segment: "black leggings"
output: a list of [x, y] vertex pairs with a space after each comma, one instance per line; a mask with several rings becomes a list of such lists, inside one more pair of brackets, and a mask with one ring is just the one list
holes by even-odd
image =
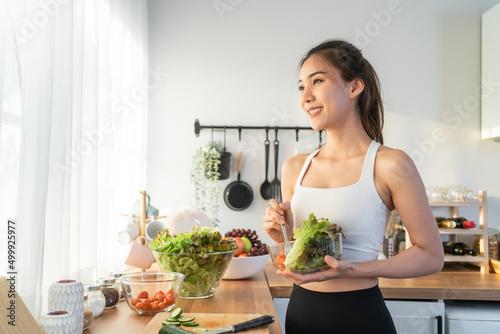
[[286, 316], [286, 334], [320, 334], [324, 333], [347, 334], [392, 334], [396, 332], [391, 316], [386, 306], [378, 285], [372, 288], [354, 291], [326, 293], [313, 291], [294, 285], [290, 301], [288, 305]]

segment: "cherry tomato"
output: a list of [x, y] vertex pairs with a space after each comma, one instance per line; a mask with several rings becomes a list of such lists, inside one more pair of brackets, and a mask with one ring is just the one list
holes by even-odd
[[155, 292], [154, 295], [155, 297], [159, 294], [165, 295], [164, 294], [162, 290], [159, 290]]
[[157, 301], [155, 301], [151, 303], [150, 309], [151, 311], [155, 311], [159, 309], [159, 302]]
[[165, 298], [165, 295], [161, 294], [156, 295], [155, 297], [159, 302], [163, 302]]
[[165, 301], [164, 301], [167, 305], [171, 305], [174, 304], [175, 300], [175, 299], [174, 295], [170, 294], [169, 294], [165, 297]]
[[160, 308], [158, 309], [164, 309], [168, 306], [166, 302], [163, 302], [159, 303], [158, 307]]
[[284, 260], [285, 262], [286, 258], [285, 256], [280, 254], [276, 259], [277, 264], [278, 264], [281, 269], [285, 269]]
[[166, 293], [165, 295], [171, 294], [174, 295], [174, 291], [171, 289], [169, 289]]
[[139, 292], [139, 293], [137, 297], [141, 299], [149, 298], [148, 297], [148, 292], [146, 291], [143, 291]]
[[142, 309], [147, 310], [151, 309], [150, 308], [151, 302], [150, 303], [149, 299], [143, 299], [141, 303], [142, 307]]
[[131, 305], [134, 306], [138, 303], [140, 302], [139, 298], [132, 298], [131, 301]]
[[141, 302], [137, 302], [134, 306], [137, 310], [139, 310], [143, 308], [142, 305], [142, 303]]
[[150, 297], [149, 299], [151, 303], [155, 301], [158, 301], [158, 298], [155, 296]]

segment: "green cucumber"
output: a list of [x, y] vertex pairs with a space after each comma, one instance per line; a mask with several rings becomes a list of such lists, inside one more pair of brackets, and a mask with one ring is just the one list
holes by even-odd
[[176, 321], [172, 321], [168, 322], [162, 322], [162, 325], [173, 325], [178, 327], [182, 324], [180, 322]]
[[[192, 322], [195, 318], [193, 317], [189, 317], [179, 316], [177, 319], [176, 317], [177, 321], [178, 321], [182, 323], [188, 322]], [[168, 319], [167, 320], [168, 322]]]
[[200, 333], [207, 332], [208, 330], [207, 328], [201, 327], [196, 327], [194, 328], [190, 328], [190, 331], [196, 333]]
[[176, 318], [174, 318], [170, 317], [165, 320], [168, 322], [178, 322], [180, 321]]
[[188, 321], [190, 322], [185, 322], [181, 324], [188, 327], [190, 327], [198, 326], [199, 323], [194, 321]]
[[169, 324], [165, 324], [159, 331], [158, 334], [192, 334], [192, 332], [185, 330], [174, 325]]
[[182, 310], [181, 308], [178, 308], [174, 309], [171, 313], [171, 318], [177, 318], [182, 314]]

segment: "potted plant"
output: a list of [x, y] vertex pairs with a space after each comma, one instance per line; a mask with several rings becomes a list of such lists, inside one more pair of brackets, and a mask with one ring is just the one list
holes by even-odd
[[193, 157], [193, 164], [191, 172], [191, 181], [194, 186], [194, 204], [195, 208], [199, 209], [210, 215], [213, 222], [214, 226], [218, 226], [219, 221], [218, 217], [219, 209], [219, 203], [220, 187], [217, 181], [220, 179], [219, 167], [221, 162], [222, 146], [220, 142], [214, 142], [212, 141], [203, 146], [198, 149]]

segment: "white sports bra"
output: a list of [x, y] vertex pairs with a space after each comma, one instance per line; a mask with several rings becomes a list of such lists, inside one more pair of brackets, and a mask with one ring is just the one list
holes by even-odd
[[375, 186], [374, 177], [374, 167], [375, 159], [380, 143], [372, 141], [366, 153], [360, 179], [354, 184], [348, 186], [335, 188], [316, 188], [306, 187], [301, 185], [303, 177], [311, 161], [321, 149], [316, 150], [308, 156], [303, 166], [296, 183], [294, 192], [291, 202], [295, 228], [301, 227], [303, 221], [308, 219], [309, 214], [313, 213], [318, 218], [327, 218], [342, 228], [344, 234], [342, 258], [355, 262], [362, 262], [376, 260], [379, 254], [383, 239], [385, 229], [390, 213], [380, 197]]

